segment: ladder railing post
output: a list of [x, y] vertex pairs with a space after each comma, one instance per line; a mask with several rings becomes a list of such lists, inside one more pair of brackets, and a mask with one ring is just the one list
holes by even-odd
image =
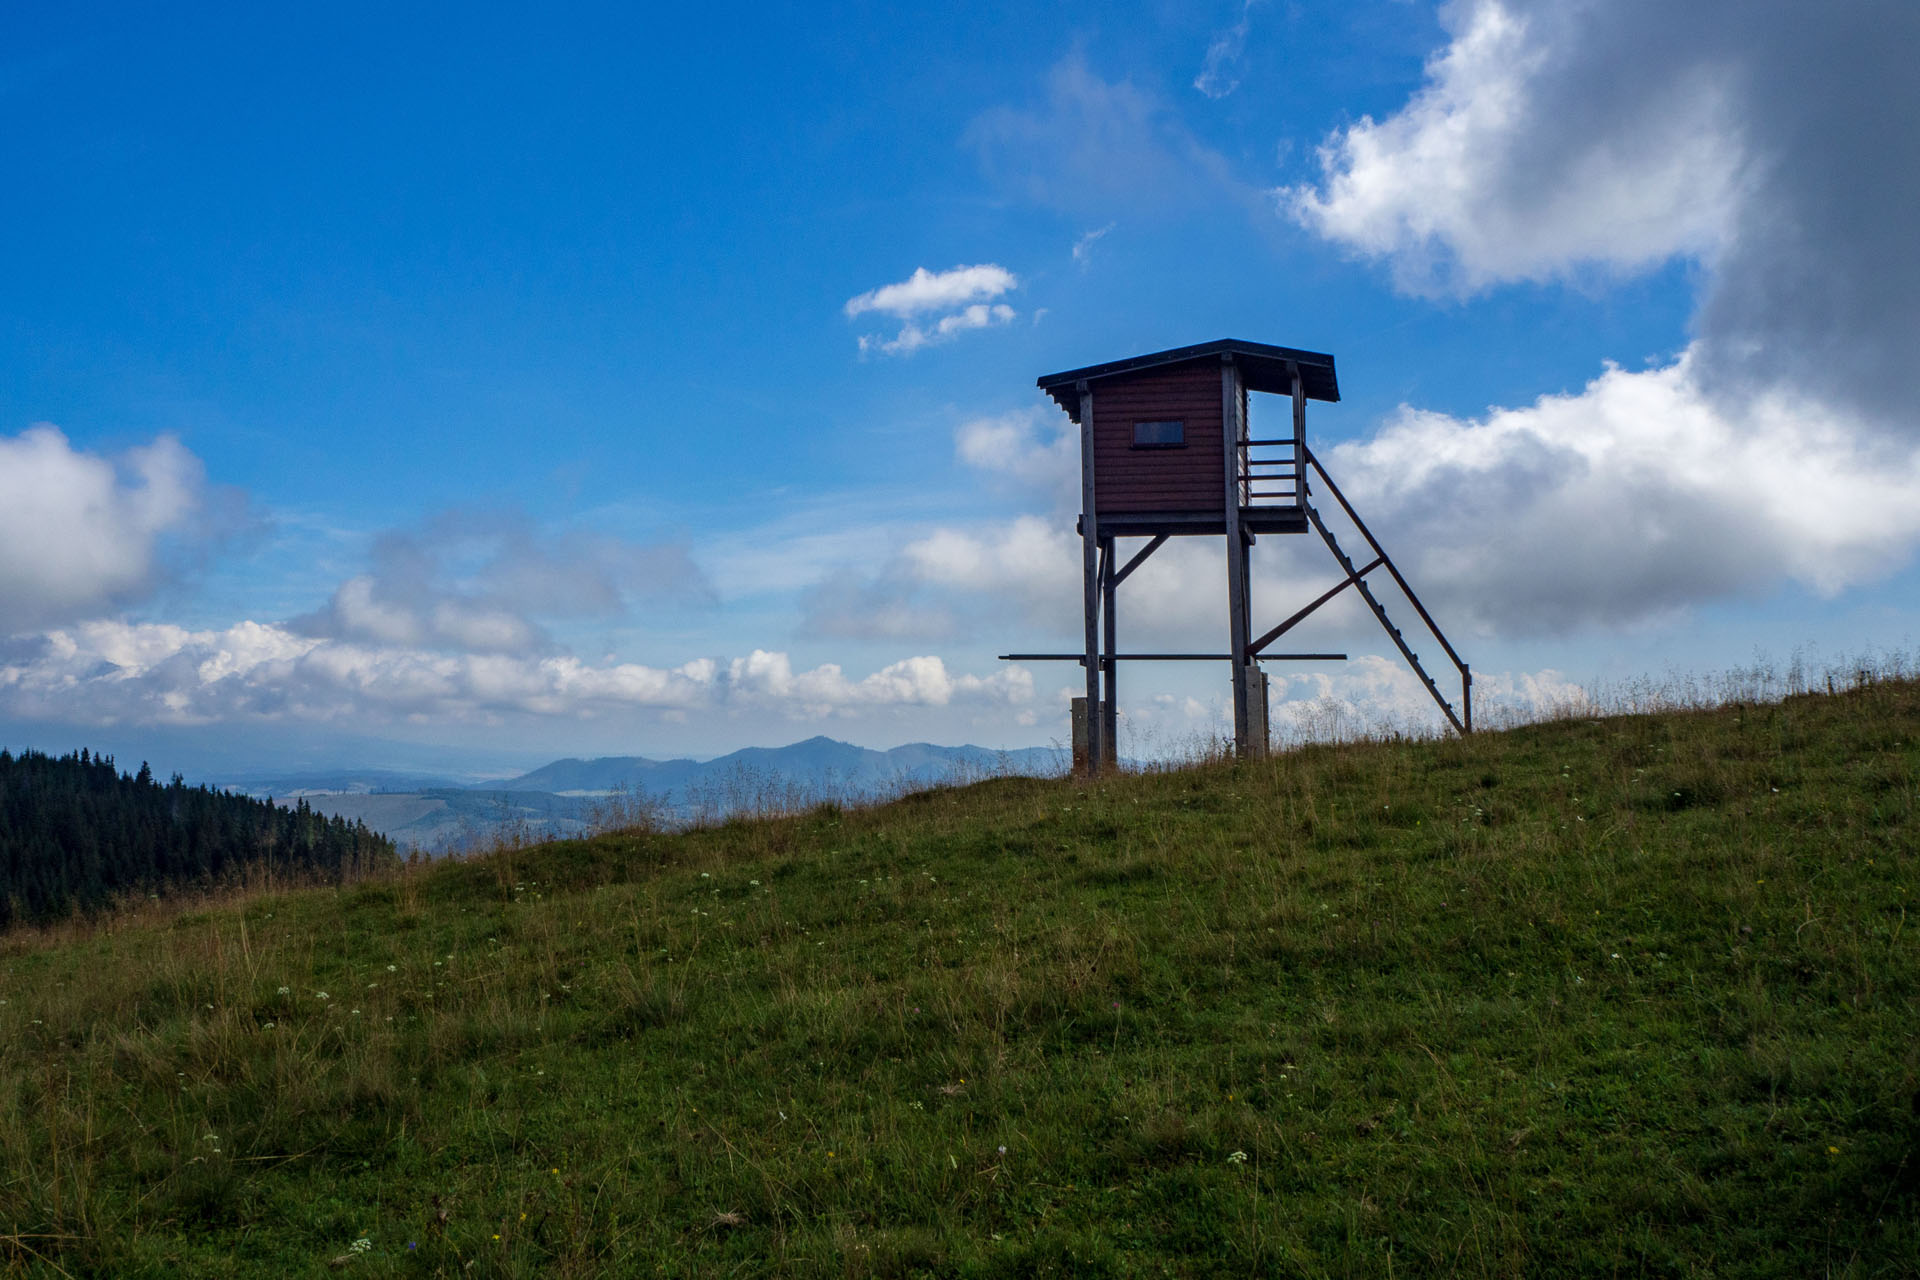
[[1305, 428], [1306, 402], [1304, 383], [1297, 364], [1289, 365], [1291, 380], [1292, 433], [1293, 438], [1295, 505], [1304, 505], [1307, 497]]

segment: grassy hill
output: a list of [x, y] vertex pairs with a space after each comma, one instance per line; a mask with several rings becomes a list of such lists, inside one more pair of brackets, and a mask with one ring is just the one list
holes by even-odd
[[186, 915], [127, 916], [104, 930], [0, 939], [0, 1261], [22, 1275], [1699, 1275], [1911, 1275], [1920, 1255], [1920, 903], [1920, 685], [1882, 681], [1842, 694], [1676, 715], [1561, 722], [1463, 741], [1314, 748], [1271, 761], [1082, 783], [1006, 779], [857, 810], [552, 845], [338, 890], [253, 898]]

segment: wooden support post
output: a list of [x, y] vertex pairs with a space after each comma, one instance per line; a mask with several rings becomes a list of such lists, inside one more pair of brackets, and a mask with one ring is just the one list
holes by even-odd
[[1270, 683], [1268, 675], [1253, 664], [1249, 664], [1249, 684], [1250, 736], [1248, 759], [1267, 759], [1270, 747]]
[[1088, 701], [1083, 696], [1071, 699], [1071, 723], [1072, 767], [1075, 772], [1091, 773], [1088, 736], [1089, 720], [1087, 713]]
[[1222, 356], [1222, 435], [1224, 466], [1224, 508], [1228, 577], [1228, 594], [1234, 738], [1236, 754], [1244, 757], [1248, 750], [1250, 731], [1247, 670], [1250, 610], [1247, 579], [1248, 557], [1241, 526], [1240, 443], [1243, 433], [1239, 410], [1241, 401], [1239, 371], [1230, 354]]
[[1118, 766], [1119, 758], [1117, 743], [1117, 633], [1116, 594], [1117, 588], [1115, 543], [1112, 537], [1103, 537], [1101, 543], [1104, 691], [1101, 721], [1101, 740], [1105, 749], [1104, 763], [1110, 768]]
[[1249, 664], [1254, 660], [1251, 649], [1251, 569], [1250, 564], [1251, 548], [1255, 541], [1255, 534], [1243, 528], [1240, 535], [1240, 577], [1242, 582], [1240, 631], [1245, 659]]
[[1237, 746], [1240, 758], [1255, 759], [1264, 758], [1267, 737], [1264, 704], [1264, 683], [1266, 678], [1251, 653], [1251, 589], [1250, 554], [1253, 535], [1244, 529], [1240, 536], [1240, 598], [1239, 645], [1243, 658], [1241, 667], [1247, 710], [1245, 739]]
[[1082, 516], [1084, 595], [1086, 700], [1091, 713], [1087, 716], [1087, 770], [1089, 777], [1098, 774], [1104, 760], [1100, 716], [1091, 712], [1099, 703], [1101, 674], [1100, 651], [1100, 589], [1099, 541], [1095, 488], [1094, 398], [1089, 383], [1083, 382], [1078, 385], [1080, 409], [1079, 417], [1082, 469]]

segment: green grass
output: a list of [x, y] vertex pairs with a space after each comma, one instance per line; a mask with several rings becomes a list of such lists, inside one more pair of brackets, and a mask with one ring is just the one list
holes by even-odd
[[1778, 704], [1542, 725], [1468, 740], [1310, 748], [1273, 760], [1078, 783], [1004, 779], [853, 810], [542, 846], [343, 889], [266, 896], [0, 943], [0, 1271], [30, 1275], [877, 1275], [1911, 1275], [1920, 1269], [1920, 919], [1916, 921], [1920, 684], [1894, 680]]

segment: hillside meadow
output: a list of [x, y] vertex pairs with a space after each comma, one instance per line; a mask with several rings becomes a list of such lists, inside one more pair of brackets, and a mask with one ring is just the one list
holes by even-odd
[[1563, 720], [1460, 740], [1306, 747], [1269, 760], [1079, 780], [996, 779], [864, 809], [832, 807], [670, 833], [636, 830], [422, 867], [350, 886], [144, 909], [0, 940], [0, 1272], [30, 1276], [1897, 1276], [1920, 1272], [1920, 870], [1920, 683], [1866, 679], [1841, 693], [1658, 715]]

